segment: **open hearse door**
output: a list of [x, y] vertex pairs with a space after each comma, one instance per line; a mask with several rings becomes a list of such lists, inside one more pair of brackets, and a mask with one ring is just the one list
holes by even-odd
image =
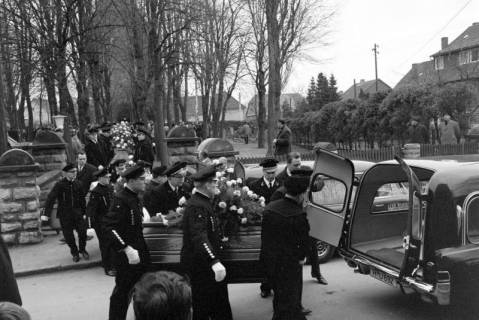
[[341, 238], [346, 213], [348, 209], [352, 191], [354, 178], [354, 165], [350, 160], [323, 149], [317, 148], [315, 151], [315, 161], [306, 210], [310, 226], [310, 235], [331, 245], [337, 247]]

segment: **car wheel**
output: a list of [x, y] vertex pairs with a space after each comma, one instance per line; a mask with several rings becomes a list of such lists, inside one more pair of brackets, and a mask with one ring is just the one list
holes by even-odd
[[318, 257], [319, 263], [324, 263], [328, 261], [333, 256], [336, 248], [322, 241], [318, 240], [316, 244], [317, 248]]

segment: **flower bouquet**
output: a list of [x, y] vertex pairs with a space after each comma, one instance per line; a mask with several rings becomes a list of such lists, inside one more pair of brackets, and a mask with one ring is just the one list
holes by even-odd
[[115, 148], [120, 149], [124, 149], [130, 152], [134, 149], [135, 144], [133, 138], [133, 130], [130, 124], [126, 121], [122, 121], [112, 126], [111, 130], [112, 136], [112, 142]]
[[165, 213], [157, 213], [156, 216], [151, 217], [151, 221], [160, 222], [165, 226], [170, 227], [181, 227], [181, 226], [183, 219], [184, 209], [185, 211], [184, 205], [186, 204], [187, 200], [184, 196], [179, 199], [178, 203], [178, 207], [174, 210], [170, 210], [169, 212]]

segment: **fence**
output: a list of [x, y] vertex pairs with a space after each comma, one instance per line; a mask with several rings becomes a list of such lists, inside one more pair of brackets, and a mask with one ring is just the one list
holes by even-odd
[[[339, 149], [338, 154], [344, 157], [354, 160], [359, 160], [377, 162], [393, 159], [395, 155], [402, 155], [402, 148], [397, 146], [392, 146], [392, 147], [373, 149], [359, 150]], [[462, 143], [464, 144], [446, 145], [442, 145], [420, 144], [420, 156], [425, 157], [447, 155], [458, 155], [475, 154], [479, 153], [479, 143]], [[266, 157], [253, 156], [255, 157], [238, 157], [238, 160], [244, 164], [256, 164]], [[300, 155], [303, 160], [314, 160], [314, 151], [305, 152]], [[286, 155], [279, 156], [274, 157], [281, 162], [286, 162]]]

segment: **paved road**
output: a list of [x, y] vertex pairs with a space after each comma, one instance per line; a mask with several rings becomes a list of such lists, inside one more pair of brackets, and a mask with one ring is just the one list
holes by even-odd
[[[328, 286], [317, 285], [309, 276], [309, 267], [305, 267], [304, 273], [305, 277], [303, 299], [303, 304], [313, 310], [313, 314], [307, 319], [362, 320], [405, 320], [409, 319], [422, 320], [434, 320], [479, 319], [479, 311], [474, 313], [464, 308], [442, 308], [424, 303], [412, 296], [404, 296], [397, 290], [368, 277], [356, 274], [338, 258], [322, 266], [323, 273], [330, 283]], [[105, 276], [100, 268], [91, 269], [19, 278], [19, 284], [25, 308], [30, 311], [33, 320], [63, 319], [74, 320], [102, 320], [107, 318], [108, 300], [113, 284], [113, 278]], [[272, 315], [271, 298], [263, 299], [259, 297], [257, 284], [236, 284], [229, 287], [230, 297], [235, 320], [270, 320]], [[133, 319], [130, 309], [129, 319]]]

